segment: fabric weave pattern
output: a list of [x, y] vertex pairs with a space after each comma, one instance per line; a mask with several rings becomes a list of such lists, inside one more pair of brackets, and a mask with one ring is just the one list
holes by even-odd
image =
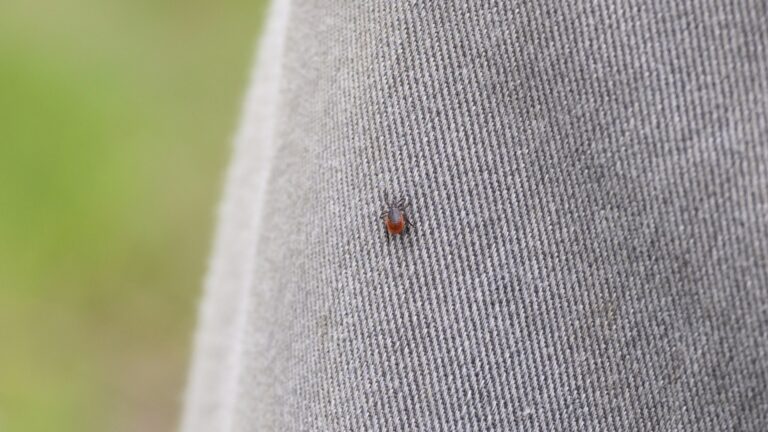
[[[593, 2], [418, 2], [414, 1], [292, 2], [286, 32], [270, 174], [266, 181], [256, 251], [247, 258], [252, 273], [238, 339], [238, 382], [231, 409], [232, 431], [377, 431], [768, 430], [768, 3], [761, 1], [704, 0], [672, 2], [597, 1]], [[388, 241], [379, 218], [385, 195], [409, 198], [416, 232]]]

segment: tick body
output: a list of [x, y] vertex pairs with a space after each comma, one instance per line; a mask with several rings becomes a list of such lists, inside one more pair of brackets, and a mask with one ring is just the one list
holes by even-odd
[[407, 233], [409, 228], [415, 226], [409, 221], [406, 211], [409, 205], [404, 198], [396, 202], [390, 203], [389, 202], [387, 210], [383, 211], [380, 216], [384, 223], [388, 234], [393, 236]]

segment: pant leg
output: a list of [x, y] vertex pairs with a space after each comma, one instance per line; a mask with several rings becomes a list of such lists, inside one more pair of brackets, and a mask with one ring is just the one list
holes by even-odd
[[[237, 377], [227, 409], [232, 430], [353, 431], [768, 430], [768, 22], [765, 2], [708, 0], [671, 2], [459, 2], [371, 1], [290, 3], [277, 99], [274, 144], [253, 246], [241, 325], [237, 333], [218, 336], [237, 339]], [[414, 232], [387, 240], [379, 216], [387, 197], [408, 197]]]

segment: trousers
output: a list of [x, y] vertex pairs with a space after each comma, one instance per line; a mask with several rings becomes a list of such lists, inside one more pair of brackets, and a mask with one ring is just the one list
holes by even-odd
[[[263, 34], [226, 182], [215, 243], [202, 301], [181, 425], [182, 431], [768, 431], [768, 3], [762, 0], [596, 1], [275, 1]], [[416, 226], [401, 235], [388, 234], [379, 216], [393, 201], [408, 200], [407, 218]]]

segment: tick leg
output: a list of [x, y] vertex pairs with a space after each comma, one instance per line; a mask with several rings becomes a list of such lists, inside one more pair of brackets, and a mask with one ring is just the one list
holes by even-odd
[[411, 218], [405, 217], [405, 222], [407, 226], [415, 227], [415, 224], [412, 223], [410, 219]]
[[410, 229], [414, 229], [415, 231], [415, 226], [414, 224], [410, 222], [411, 221], [407, 219], [405, 220], [406, 224], [406, 226], [410, 231]]

